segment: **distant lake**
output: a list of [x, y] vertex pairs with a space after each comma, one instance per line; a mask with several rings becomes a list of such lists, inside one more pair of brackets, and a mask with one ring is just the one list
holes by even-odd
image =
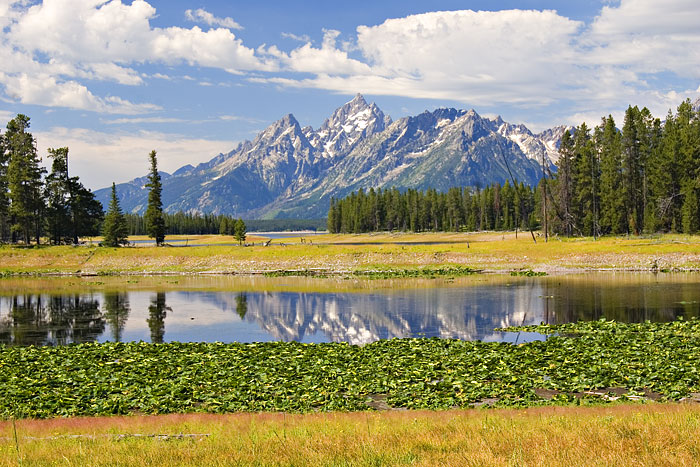
[[59, 345], [82, 342], [127, 341], [237, 342], [276, 341], [368, 343], [380, 339], [408, 337], [436, 337], [472, 340], [522, 342], [544, 337], [534, 333], [504, 333], [493, 330], [499, 327], [598, 319], [602, 317], [626, 322], [675, 320], [680, 316], [687, 318], [700, 316], [700, 274], [643, 274], [595, 273], [534, 278], [482, 275], [454, 279], [384, 280], [243, 277], [239, 276], [166, 276], [148, 277], [0, 279], [0, 343], [22, 345]]

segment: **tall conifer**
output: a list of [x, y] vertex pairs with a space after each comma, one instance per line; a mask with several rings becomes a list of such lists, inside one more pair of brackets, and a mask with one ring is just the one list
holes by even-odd
[[117, 246], [128, 244], [128, 229], [126, 221], [120, 207], [116, 192], [116, 187], [114, 183], [112, 185], [111, 199], [108, 211], [103, 224], [103, 245], [110, 247], [119, 247]]
[[148, 183], [145, 185], [150, 189], [148, 199], [148, 204], [145, 216], [146, 230], [149, 237], [154, 238], [157, 246], [163, 245], [166, 227], [162, 207], [162, 189], [161, 178], [158, 172], [157, 165], [156, 151], [154, 150], [149, 154], [150, 166], [150, 172], [148, 176]]
[[12, 224], [13, 240], [16, 234], [21, 235], [27, 244], [33, 235], [38, 244], [42, 233], [43, 212], [42, 177], [46, 170], [40, 167], [35, 140], [28, 131], [30, 118], [22, 114], [18, 114], [15, 118], [8, 123], [5, 135], [5, 147], [8, 154], [7, 176], [10, 204], [8, 209]]

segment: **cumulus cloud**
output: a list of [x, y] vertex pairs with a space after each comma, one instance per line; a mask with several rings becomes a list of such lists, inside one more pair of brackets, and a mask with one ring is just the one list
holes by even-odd
[[[47, 0], [27, 7], [24, 2], [0, 1], [0, 64], [0, 82], [7, 95], [20, 102], [129, 114], [154, 110], [149, 104], [132, 103], [120, 97], [95, 95], [88, 80], [107, 80], [126, 86], [144, 85], [144, 78], [169, 79], [165, 74], [144, 75], [136, 71], [143, 63], [216, 68], [254, 81], [288, 87], [323, 89], [347, 94], [355, 92], [461, 102], [488, 111], [506, 105], [526, 109], [565, 108], [575, 101], [575, 113], [604, 112], [633, 103], [659, 108], [668, 104], [672, 92], [686, 92], [677, 86], [691, 88], [690, 97], [697, 97], [700, 90], [694, 91], [700, 80], [700, 28], [696, 26], [700, 5], [696, 0], [624, 0], [606, 3], [590, 23], [576, 21], [549, 10], [440, 11], [389, 19], [378, 25], [358, 26], [354, 34], [343, 36], [336, 30], [323, 30], [320, 45], [308, 37], [281, 32], [282, 37], [303, 42], [288, 50], [270, 44], [251, 48], [232, 32], [241, 26], [230, 17], [220, 18], [203, 9], [185, 11], [185, 18], [212, 27], [203, 31], [199, 26], [155, 28], [150, 23], [157, 10], [144, 0]], [[192, 78], [177, 71], [181, 79], [199, 83], [218, 82], [207, 77]], [[670, 84], [663, 76], [672, 76], [678, 84]]]
[[[576, 116], [595, 114], [625, 107], [630, 103], [645, 105], [665, 113], [675, 92], [663, 77], [654, 83], [656, 74], [669, 74], [683, 79], [700, 80], [700, 30], [697, 26], [700, 4], [694, 0], [675, 0], [661, 3], [650, 0], [623, 0], [605, 6], [590, 24], [572, 20], [552, 11], [456, 11], [434, 12], [387, 20], [377, 26], [359, 26], [351, 48], [355, 53], [351, 58], [346, 51], [349, 47], [337, 47], [337, 32], [327, 30], [321, 48], [314, 47], [308, 43], [279, 58], [290, 70], [311, 73], [312, 77], [276, 76], [256, 76], [251, 80], [292, 87], [324, 89], [344, 93], [355, 91], [377, 94], [455, 101], [478, 107], [517, 106], [529, 109], [558, 105], [563, 110], [574, 103]], [[696, 96], [699, 92], [690, 90], [685, 95]]]
[[234, 147], [235, 143], [231, 141], [198, 139], [176, 134], [142, 131], [135, 134], [101, 132], [88, 129], [56, 127], [44, 132], [34, 132], [40, 154], [46, 154], [47, 148], [68, 146], [70, 150], [69, 161], [71, 173], [80, 177], [83, 182], [92, 190], [109, 186], [113, 181], [118, 183], [145, 175], [148, 170], [148, 154], [153, 149], [157, 150], [159, 167], [162, 171], [171, 172], [187, 164], [195, 165]]
[[85, 86], [75, 81], [67, 81], [59, 82], [55, 77], [45, 74], [32, 74], [22, 73], [11, 75], [0, 73], [0, 82], [4, 83], [5, 91], [8, 96], [25, 104], [33, 104], [51, 107], [63, 107], [109, 113], [134, 114], [158, 110], [161, 107], [150, 104], [135, 104], [115, 96], [110, 96], [102, 98], [96, 96]]
[[[3, 66], [0, 84], [5, 86], [6, 95], [21, 102], [117, 113], [130, 113], [152, 110], [152, 105], [131, 103], [119, 98], [95, 96], [81, 81], [88, 80], [105, 80], [124, 85], [139, 85], [143, 83], [142, 77], [132, 66], [142, 63], [161, 63], [176, 65], [215, 67], [235, 73], [253, 70], [273, 70], [276, 66], [267, 59], [261, 59], [228, 29], [220, 28], [203, 31], [196, 26], [189, 29], [177, 27], [153, 28], [149, 22], [157, 12], [148, 2], [137, 0], [125, 5], [121, 0], [46, 0], [28, 7], [22, 2], [3, 2], [0, 6], [0, 19], [3, 33], [0, 37], [0, 56]], [[191, 16], [208, 24], [236, 28], [236, 23], [230, 18], [217, 18], [202, 9], [190, 12]]]
[[313, 47], [310, 42], [294, 50], [287, 56], [281, 56], [280, 58], [285, 65], [285, 69], [297, 72], [310, 73], [322, 73], [331, 71], [335, 74], [345, 75], [364, 74], [371, 73], [371, 68], [366, 64], [349, 57], [347, 52], [336, 48], [336, 40], [340, 32], [335, 30], [325, 30], [322, 44], [320, 48]]
[[201, 8], [194, 11], [190, 9], [186, 10], [185, 17], [190, 21], [203, 23], [212, 26], [218, 26], [231, 29], [240, 30], [244, 28], [230, 17], [219, 18]]

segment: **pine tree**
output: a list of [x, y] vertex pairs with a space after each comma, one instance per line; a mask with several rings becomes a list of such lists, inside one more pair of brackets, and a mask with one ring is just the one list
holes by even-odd
[[157, 246], [163, 245], [166, 229], [162, 207], [162, 188], [161, 179], [157, 169], [156, 151], [154, 150], [149, 154], [150, 166], [150, 172], [148, 176], [149, 181], [146, 185], [149, 189], [148, 204], [145, 216], [146, 230], [149, 237], [154, 238]]
[[598, 236], [598, 197], [599, 177], [597, 156], [593, 146], [589, 130], [584, 122], [577, 129], [574, 142], [575, 154], [575, 171], [574, 175], [576, 188], [574, 215], [580, 230], [585, 235]]
[[240, 218], [235, 221], [234, 228], [234, 236], [241, 246], [246, 239], [246, 226], [244, 221]]
[[9, 157], [7, 168], [7, 177], [10, 203], [8, 212], [11, 220], [11, 228], [14, 242], [17, 234], [21, 234], [25, 243], [29, 244], [31, 236], [35, 236], [37, 244], [39, 243], [42, 232], [43, 217], [42, 176], [46, 171], [40, 166], [34, 138], [28, 131], [29, 125], [29, 117], [19, 113], [15, 118], [8, 123], [4, 144]]
[[219, 227], [219, 234], [222, 235], [228, 235], [229, 231], [229, 225], [227, 217], [223, 217], [220, 222]]
[[559, 154], [557, 180], [554, 195], [561, 210], [563, 217], [560, 221], [567, 236], [571, 236], [574, 229], [575, 221], [572, 212], [572, 201], [574, 190], [574, 142], [570, 132], [567, 129], [563, 134], [559, 149]]
[[596, 132], [595, 138], [596, 150], [599, 154], [601, 171], [600, 190], [600, 222], [602, 233], [620, 234], [626, 231], [624, 213], [623, 180], [621, 157], [620, 134], [611, 115], [602, 121]]
[[103, 240], [102, 245], [110, 247], [116, 247], [128, 244], [128, 227], [118, 201], [115, 184], [113, 182], [109, 209], [103, 223]]
[[50, 148], [47, 153], [52, 160], [52, 169], [50, 174], [46, 177], [44, 189], [44, 195], [46, 202], [46, 229], [50, 239], [53, 244], [60, 244], [65, 242], [71, 222], [69, 202], [70, 195], [69, 191], [67, 157], [68, 153], [68, 148], [62, 148], [56, 149]]
[[9, 153], [6, 147], [5, 139], [6, 141], [5, 134], [0, 134], [0, 242], [6, 241], [9, 237], [9, 204], [8, 187], [7, 172], [9, 157]]

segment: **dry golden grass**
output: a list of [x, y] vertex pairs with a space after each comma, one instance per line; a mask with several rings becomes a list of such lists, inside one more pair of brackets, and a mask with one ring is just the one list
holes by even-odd
[[[528, 231], [517, 236], [512, 233], [455, 233], [324, 235], [307, 238], [314, 243], [301, 243], [300, 239], [275, 239], [269, 247], [257, 245], [250, 247], [216, 245], [187, 248], [165, 248], [145, 247], [133, 248], [55, 247], [29, 248], [0, 247], [0, 273], [202, 273], [256, 273], [264, 271], [318, 269], [333, 272], [346, 272], [360, 269], [413, 268], [423, 266], [455, 265], [495, 271], [526, 269], [551, 272], [578, 270], [649, 270], [653, 268], [693, 270], [700, 269], [700, 236], [665, 235], [648, 238], [636, 237], [608, 237], [594, 241], [590, 238], [552, 239], [546, 244], [541, 237], [534, 243]], [[205, 244], [212, 241], [209, 237], [199, 239], [192, 237], [192, 244]], [[219, 236], [212, 236], [218, 240], [227, 241]]]
[[[700, 406], [678, 404], [648, 404], [595, 407], [553, 407], [517, 410], [460, 410], [440, 412], [408, 411], [297, 415], [281, 414], [181, 415], [138, 417], [85, 418], [16, 422], [18, 437], [16, 446], [11, 422], [0, 423], [0, 463], [13, 466], [19, 462], [30, 465], [402, 465], [549, 465], [553, 466], [600, 465], [698, 465], [700, 461]], [[117, 437], [125, 434], [205, 434], [209, 436], [161, 439], [150, 437]]]

